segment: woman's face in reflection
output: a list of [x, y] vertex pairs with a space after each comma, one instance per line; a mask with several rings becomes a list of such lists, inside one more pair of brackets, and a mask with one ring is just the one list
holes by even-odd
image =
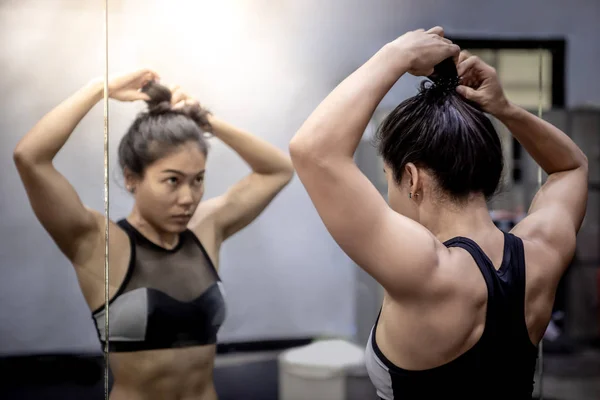
[[206, 158], [198, 145], [191, 141], [175, 148], [165, 156], [152, 163], [145, 169], [143, 178], [135, 182], [135, 198], [137, 207], [143, 218], [165, 232], [177, 233], [185, 230], [189, 222], [204, 194], [204, 179]]

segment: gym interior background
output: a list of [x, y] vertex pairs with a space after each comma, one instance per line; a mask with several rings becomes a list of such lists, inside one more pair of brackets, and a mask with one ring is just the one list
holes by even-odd
[[[408, 30], [443, 25], [449, 37], [496, 66], [511, 99], [537, 113], [540, 93], [544, 117], [569, 133], [587, 154], [590, 165], [588, 213], [579, 237], [577, 253], [557, 297], [554, 316], [544, 344], [544, 399], [600, 399], [600, 201], [600, 82], [597, 78], [600, 56], [595, 40], [600, 34], [598, 0], [506, 0], [502, 2], [411, 0], [265, 0], [175, 1], [109, 0], [109, 69], [111, 73], [148, 65], [159, 71], [164, 82], [180, 84], [217, 114], [285, 149], [298, 127], [330, 90], [383, 45]], [[41, 116], [92, 78], [104, 74], [103, 0], [6, 0], [0, 3], [1, 64], [0, 151], [0, 213], [0, 399], [104, 399], [102, 355], [94, 327], [71, 267], [32, 214], [12, 160], [13, 147]], [[352, 263], [329, 236], [297, 178], [293, 180], [261, 217], [223, 246], [220, 273], [226, 287], [229, 315], [220, 333], [215, 379], [220, 399], [277, 399], [278, 387], [277, 354], [320, 338], [342, 338], [363, 347], [380, 305], [381, 287]], [[103, 110], [100, 104], [82, 121], [55, 163], [75, 187], [86, 205], [103, 211]], [[537, 166], [500, 125], [507, 162], [506, 191], [490, 204], [499, 226], [506, 230], [526, 209], [537, 186]], [[123, 187], [116, 163], [116, 145], [141, 104], [110, 103], [110, 214], [113, 219], [124, 217], [133, 203]], [[396, 104], [415, 93], [419, 79], [405, 76], [386, 96], [366, 133], [356, 157], [358, 164], [384, 195], [386, 190], [378, 157], [368, 141], [376, 125]], [[219, 194], [248, 171], [242, 161], [217, 141], [213, 141], [207, 169], [206, 198]], [[356, 398], [376, 398], [369, 386], [354, 390]], [[540, 91], [538, 75], [541, 53], [543, 80]]]

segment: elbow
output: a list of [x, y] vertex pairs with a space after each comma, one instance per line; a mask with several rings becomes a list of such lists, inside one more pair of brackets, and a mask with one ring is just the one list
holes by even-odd
[[292, 162], [291, 157], [286, 154], [282, 151], [279, 151], [279, 155], [274, 163], [271, 172], [268, 174], [273, 174], [281, 178], [285, 185], [293, 178], [295, 172], [294, 170], [294, 166]]
[[578, 171], [583, 174], [585, 174], [587, 180], [588, 174], [589, 176], [588, 167], [588, 159], [586, 155], [585, 155], [583, 151], [581, 151], [581, 153], [580, 157], [577, 161], [576, 167], [572, 170]]
[[293, 167], [297, 169], [301, 165], [308, 159], [311, 154], [314, 156], [315, 152], [310, 147], [306, 140], [301, 137], [297, 134], [290, 142], [289, 147], [289, 151]]
[[22, 151], [21, 151], [18, 146], [13, 152], [13, 162], [17, 165], [18, 165], [22, 163], [24, 159], [24, 155]]
[[289, 144], [289, 151], [292, 162], [293, 163], [300, 157], [304, 150], [301, 141], [298, 140], [297, 135], [293, 137]]
[[327, 148], [312, 138], [305, 138], [297, 136], [291, 140], [289, 147], [289, 153], [295, 170], [300, 174], [304, 172], [317, 173], [321, 171], [340, 168], [348, 162], [353, 162], [353, 156], [347, 156], [344, 154], [339, 154], [335, 149]]
[[17, 145], [13, 151], [13, 160], [17, 167], [26, 167], [38, 165], [52, 162], [52, 157], [48, 158], [34, 147], [27, 141], [21, 140]]
[[574, 157], [576, 161], [576, 167], [577, 169], [581, 169], [587, 171], [588, 167], [588, 158], [584, 151], [578, 145], [579, 154]]
[[289, 152], [293, 168], [297, 171], [298, 174], [302, 174], [308, 165], [307, 160], [308, 151], [301, 141], [300, 141], [295, 138], [290, 142], [289, 148]]
[[286, 164], [282, 169], [281, 174], [283, 178], [284, 182], [284, 185], [287, 185], [293, 178], [295, 174], [294, 166], [291, 159], [289, 158], [288, 157]]
[[309, 155], [313, 155], [316, 154], [318, 149], [322, 147], [323, 143], [322, 144], [323, 133], [321, 130], [317, 130], [312, 127], [301, 127], [296, 133], [289, 143], [289, 151], [293, 161], [305, 158]]
[[18, 168], [20, 168], [33, 163], [32, 160], [31, 154], [23, 148], [22, 144], [18, 144], [14, 150], [13, 153], [13, 161]]
[[290, 157], [281, 152], [278, 156], [268, 168], [258, 169], [254, 169], [253, 172], [261, 176], [270, 177], [274, 179], [278, 182], [278, 186], [282, 188], [288, 184], [293, 178], [295, 173], [294, 166]]
[[581, 165], [587, 172], [588, 168], [588, 158], [582, 150], [582, 156]]
[[20, 144], [13, 150], [13, 161], [15, 165], [17, 170], [20, 174], [27, 173], [37, 170], [40, 167], [48, 165], [52, 165], [52, 158], [47, 159], [33, 152], [29, 149]]
[[562, 165], [550, 168], [549, 169], [545, 168], [544, 169], [549, 176], [552, 175], [562, 173], [571, 173], [584, 174], [588, 177], [588, 158], [580, 148], [579, 151], [572, 154], [570, 156]]
[[589, 180], [589, 177], [588, 160], [587, 156], [584, 153], [583, 158], [581, 164], [579, 168], [582, 172], [582, 174], [584, 174], [586, 182], [590, 181]]

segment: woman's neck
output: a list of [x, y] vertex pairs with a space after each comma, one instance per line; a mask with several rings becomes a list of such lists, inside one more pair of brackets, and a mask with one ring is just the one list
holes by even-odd
[[161, 230], [143, 218], [138, 209], [134, 206], [132, 211], [127, 218], [127, 221], [133, 226], [150, 241], [166, 249], [173, 249], [178, 243], [179, 237], [179, 233], [168, 232]]
[[492, 220], [485, 200], [482, 195], [470, 199], [463, 204], [447, 206], [433, 205], [429, 207], [431, 211], [427, 213], [426, 217], [422, 219], [421, 223], [427, 228], [442, 242], [457, 236], [465, 236], [476, 235], [481, 232], [488, 232], [497, 229]]

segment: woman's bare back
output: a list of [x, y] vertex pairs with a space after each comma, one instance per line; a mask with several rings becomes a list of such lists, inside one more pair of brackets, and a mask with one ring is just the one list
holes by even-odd
[[[376, 343], [388, 359], [397, 366], [410, 370], [426, 370], [446, 364], [465, 353], [479, 342], [484, 331], [488, 304], [488, 292], [484, 278], [473, 258], [468, 252], [460, 248], [450, 248], [444, 264], [439, 267], [447, 270], [443, 273], [447, 278], [444, 283], [425, 296], [408, 302], [395, 300], [386, 292], [376, 332]], [[538, 345], [549, 321], [555, 287], [539, 273], [540, 262], [534, 245], [524, 241], [526, 270], [524, 316], [528, 334], [532, 345]], [[498, 271], [502, 263], [504, 246], [503, 240], [498, 240], [498, 235], [485, 235], [476, 241]]]

